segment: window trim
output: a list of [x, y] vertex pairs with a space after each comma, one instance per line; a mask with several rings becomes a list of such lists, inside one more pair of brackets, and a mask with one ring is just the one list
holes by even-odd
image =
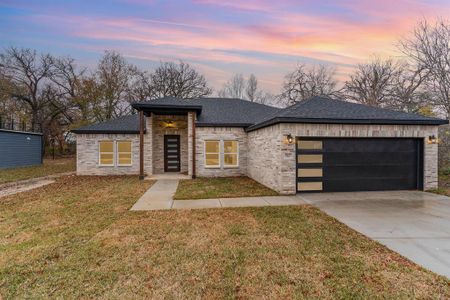
[[[217, 169], [221, 167], [221, 140], [214, 139], [210, 140], [204, 140], [204, 167], [207, 168], [213, 169]], [[207, 154], [218, 154], [218, 165], [207, 165], [207, 157], [206, 159]], [[218, 152], [207, 152], [206, 150], [206, 146], [207, 142], [218, 142], [219, 149]]]
[[[116, 142], [115, 140], [116, 148], [116, 165], [119, 167], [128, 167], [133, 165], [133, 142], [130, 140], [117, 140]], [[119, 159], [119, 154], [122, 153], [129, 153], [130, 155], [130, 164], [120, 164]], [[121, 143], [122, 142], [129, 142], [131, 147], [130, 152], [119, 152], [119, 143]]]
[[[203, 141], [204, 143], [204, 152], [203, 156], [204, 160], [204, 168], [207, 169], [233, 169], [240, 168], [239, 141], [240, 140], [234, 139], [208, 139]], [[206, 162], [206, 155], [209, 154], [216, 154], [218, 153], [219, 155], [219, 164], [217, 165], [207, 165]], [[224, 142], [227, 141], [232, 141], [237, 143], [237, 148], [236, 152], [229, 152], [225, 153], [224, 150]], [[237, 164], [235, 165], [225, 165], [224, 159], [225, 155], [226, 154], [236, 154], [237, 158]], [[218, 142], [219, 144], [219, 152], [206, 152], [206, 146], [207, 142]]]
[[[98, 143], [98, 165], [102, 167], [113, 167], [115, 164], [115, 141], [113, 140], [99, 140]], [[111, 142], [113, 147], [113, 152], [102, 152], [101, 149], [100, 149], [102, 141], [103, 142]], [[101, 155], [102, 153], [105, 154], [111, 154], [113, 155], [112, 164], [102, 164], [101, 159]]]
[[[239, 141], [237, 140], [232, 140], [226, 139], [228, 140], [223, 139], [225, 140], [222, 140], [223, 147], [222, 156], [223, 168], [226, 169], [239, 168]], [[225, 150], [224, 143], [226, 142], [236, 142], [237, 147], [236, 152], [226, 152], [225, 154]], [[225, 155], [227, 154], [236, 154], [236, 165], [226, 165], [225, 162]]]

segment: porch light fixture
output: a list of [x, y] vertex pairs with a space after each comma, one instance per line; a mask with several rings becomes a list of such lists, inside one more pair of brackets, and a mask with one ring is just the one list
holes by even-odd
[[165, 123], [165, 127], [168, 128], [174, 128], [176, 127], [174, 122], [172, 121], [166, 121]]
[[439, 142], [436, 136], [434, 135], [432, 135], [428, 137], [427, 142], [429, 144], [437, 144]]
[[294, 141], [294, 139], [292, 135], [291, 134], [287, 134], [286, 136], [285, 134], [285, 140], [286, 144], [292, 144]]

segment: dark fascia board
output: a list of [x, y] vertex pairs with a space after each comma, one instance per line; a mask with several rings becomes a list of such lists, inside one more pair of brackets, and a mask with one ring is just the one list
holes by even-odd
[[[69, 131], [76, 134], [140, 134], [140, 131], [132, 130], [81, 130], [83, 129], [79, 130], [76, 129]], [[144, 135], [146, 132], [146, 130], [144, 130]]]
[[440, 125], [449, 124], [448, 120], [439, 119], [425, 120], [404, 120], [382, 119], [338, 119], [316, 118], [297, 118], [278, 117], [269, 120], [249, 127], [245, 130], [248, 132], [266, 127], [280, 123], [310, 123], [333, 124], [361, 124], [384, 125]]
[[4, 129], [0, 129], [0, 132], [4, 132], [20, 134], [31, 135], [37, 135], [41, 136], [43, 135], [42, 133], [32, 132], [20, 131]]
[[239, 127], [246, 128], [254, 124], [249, 123], [206, 123], [196, 122], [196, 126], [199, 127]]
[[196, 105], [174, 105], [160, 104], [138, 103], [134, 103], [130, 106], [137, 110], [161, 112], [166, 110], [167, 111], [172, 111], [182, 112], [195, 111], [200, 114], [202, 110], [202, 106]]

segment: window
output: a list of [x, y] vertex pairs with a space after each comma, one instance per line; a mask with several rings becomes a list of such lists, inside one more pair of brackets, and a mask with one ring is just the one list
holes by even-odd
[[322, 141], [315, 141], [299, 140], [298, 143], [298, 149], [311, 150], [321, 150], [322, 148]]
[[238, 165], [238, 142], [236, 141], [225, 140], [223, 143], [224, 147], [224, 151], [223, 155], [224, 159], [223, 158], [224, 166], [227, 167], [237, 167]]
[[208, 167], [220, 167], [220, 141], [215, 140], [217, 141], [205, 141], [205, 166]]
[[104, 166], [113, 166], [114, 164], [114, 142], [112, 141], [100, 141], [99, 144], [99, 165]]
[[205, 167], [215, 168], [226, 167], [224, 168], [238, 167], [239, 163], [238, 148], [238, 141], [232, 140], [210, 140], [205, 142]]
[[299, 155], [298, 156], [298, 163], [322, 163], [323, 160], [322, 155], [323, 154], [301, 154]]
[[321, 168], [316, 169], [314, 168], [304, 168], [302, 169], [298, 169], [298, 177], [321, 177], [323, 176], [323, 172]]
[[118, 141], [117, 144], [117, 165], [120, 166], [128, 166], [132, 165], [132, 145], [131, 141]]
[[299, 183], [298, 184], [298, 190], [301, 191], [321, 191], [323, 188], [322, 182], [301, 182]]

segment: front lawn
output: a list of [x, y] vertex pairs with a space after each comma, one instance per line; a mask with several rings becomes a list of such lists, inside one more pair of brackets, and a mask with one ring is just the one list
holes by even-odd
[[0, 298], [101, 298], [105, 299], [154, 298], [336, 298], [346, 299], [395, 298], [433, 298], [448, 299], [450, 295], [450, 281], [423, 269], [377, 243], [368, 239], [311, 206], [274, 207], [142, 212], [132, 212], [128, 210], [152, 183], [147, 181], [140, 181], [135, 177], [82, 177], [72, 176], [58, 179], [56, 183], [31, 191], [2, 198], [0, 204]]
[[0, 184], [17, 181], [40, 177], [62, 173], [71, 172], [76, 170], [75, 158], [65, 158], [63, 159], [57, 159], [53, 160], [49, 159], [45, 159], [42, 165], [35, 166], [5, 169], [0, 170]]
[[191, 180], [181, 180], [175, 195], [174, 199], [178, 200], [193, 199], [227, 198], [234, 197], [274, 196], [278, 195], [276, 192], [247, 177], [223, 177], [219, 178], [198, 178]]

